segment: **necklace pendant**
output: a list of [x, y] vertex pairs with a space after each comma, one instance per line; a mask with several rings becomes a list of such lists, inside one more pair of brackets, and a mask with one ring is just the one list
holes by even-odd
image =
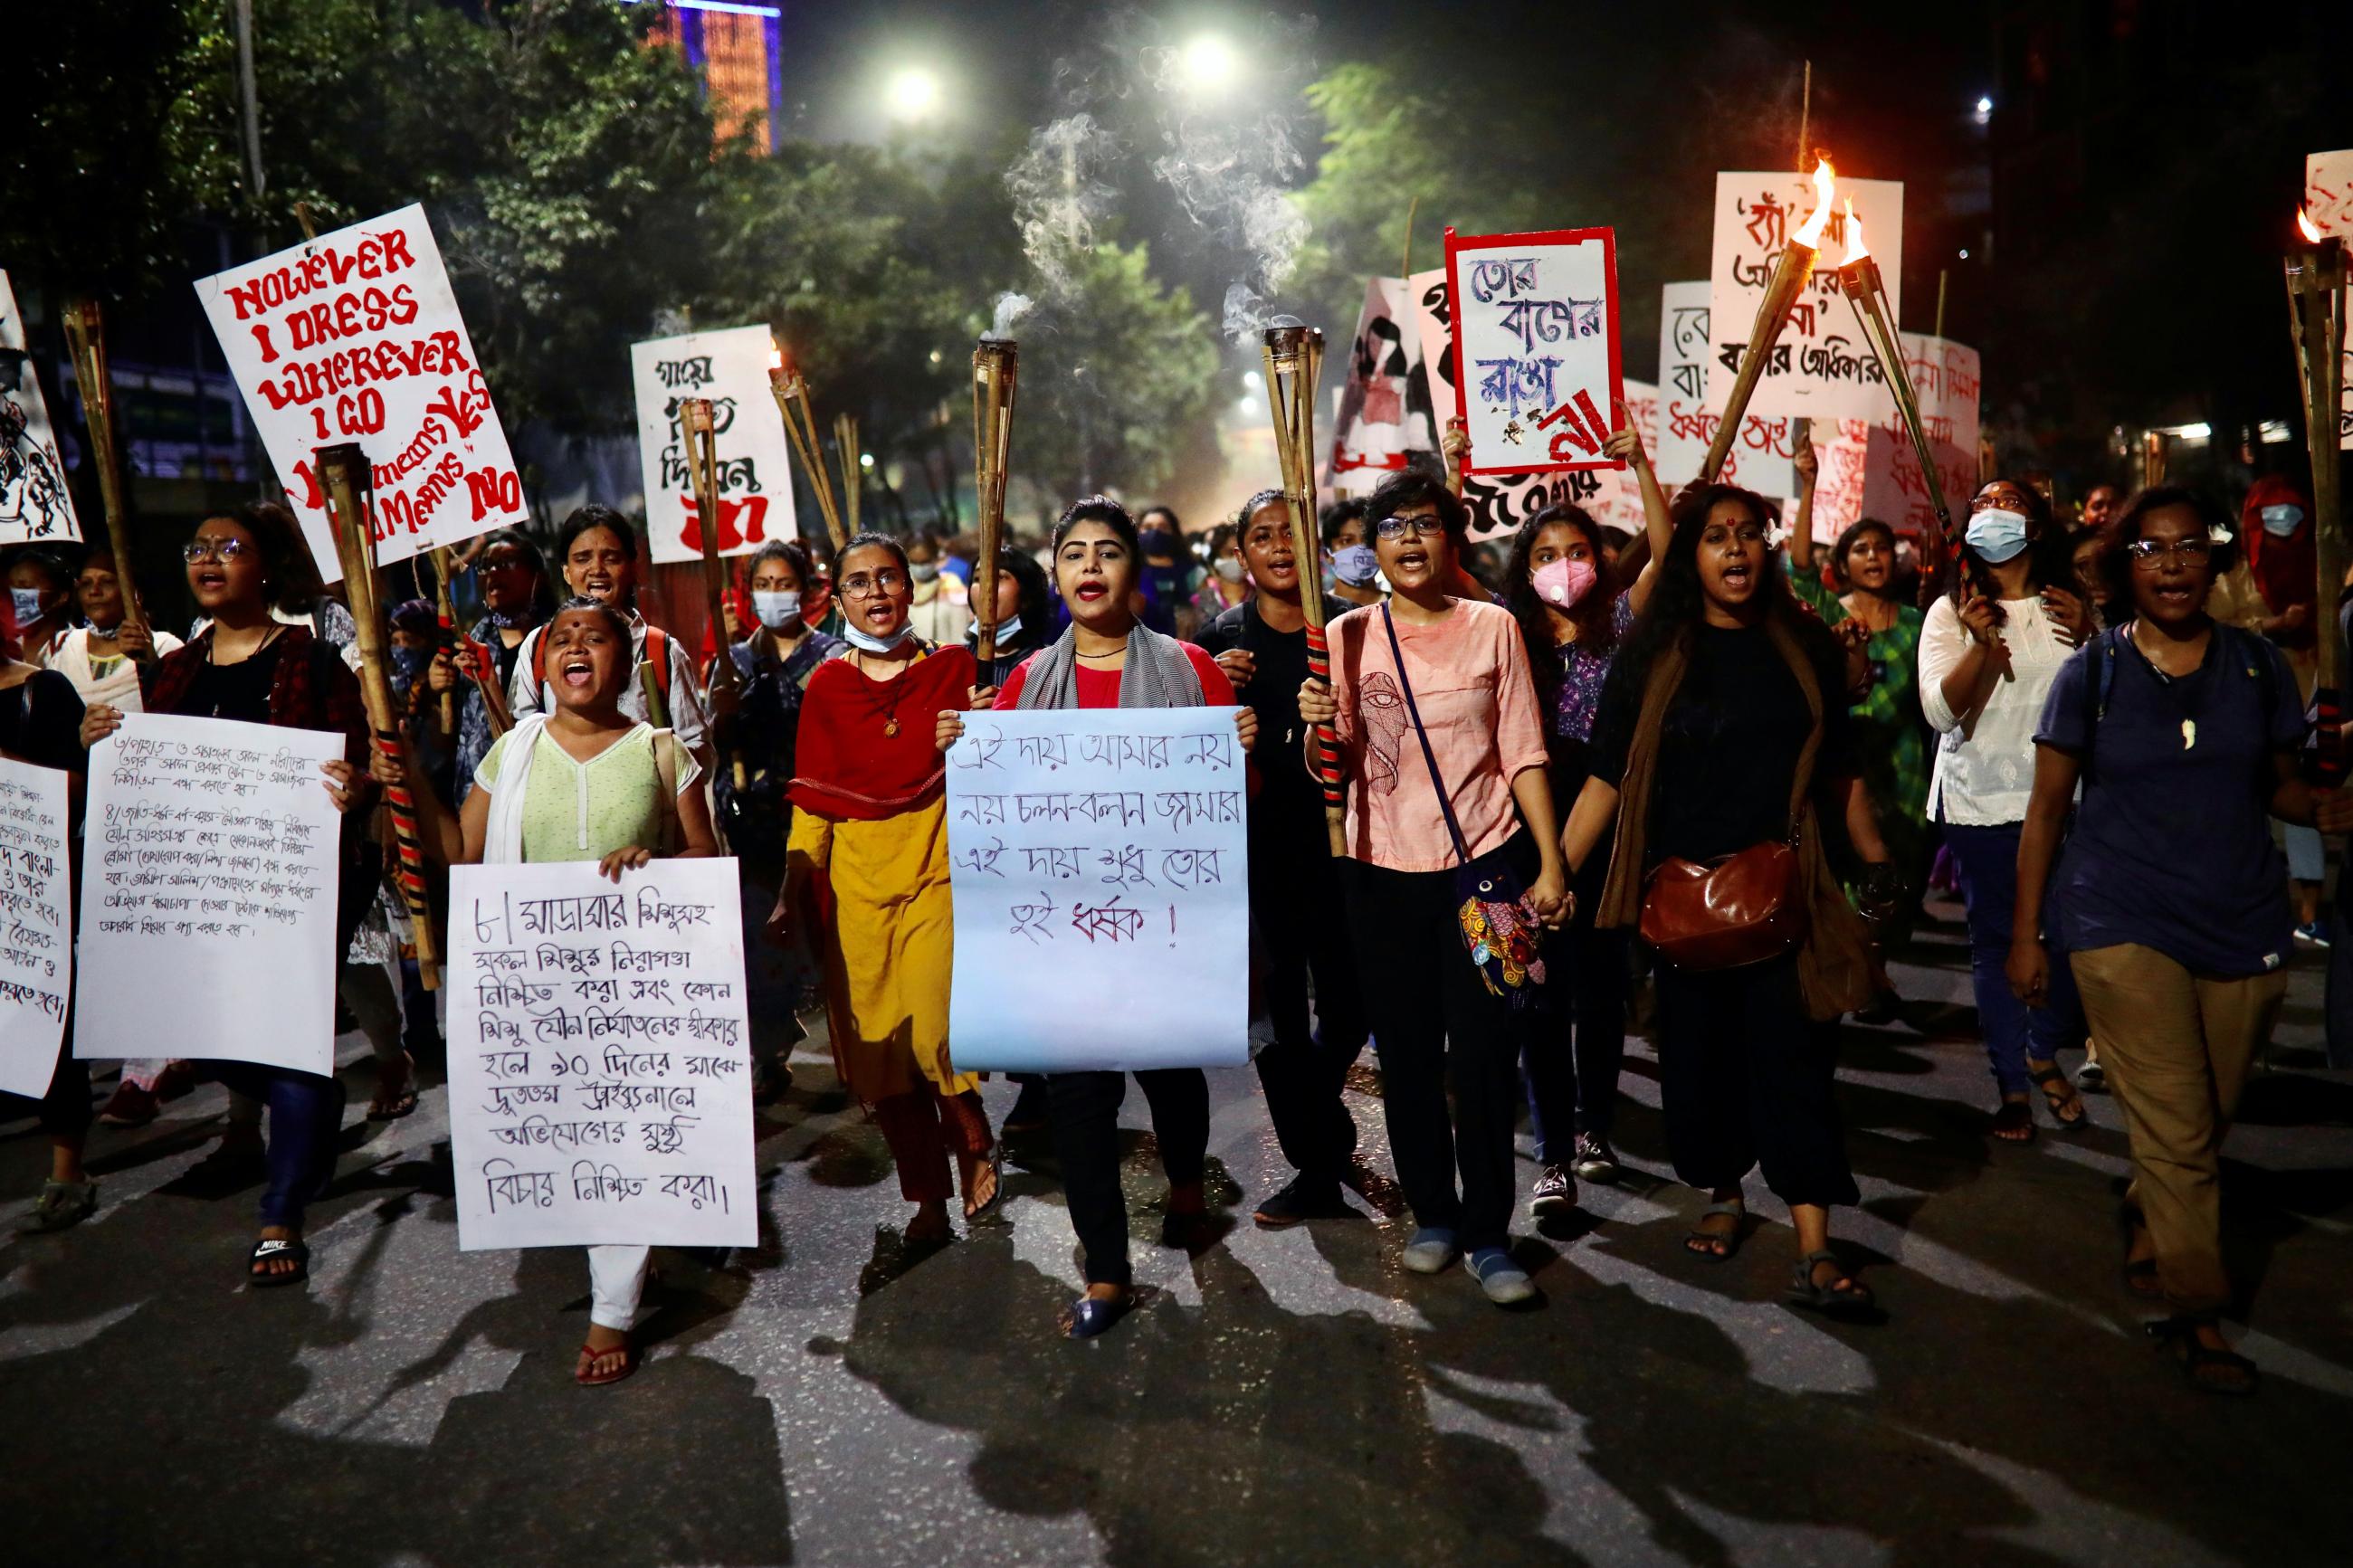
[[2195, 721], [2185, 718], [2181, 722], [2181, 731], [2184, 751], [2189, 750], [2195, 746], [2197, 737]]
[[887, 720], [883, 731], [886, 738], [894, 737], [899, 731], [899, 727], [894, 716]]

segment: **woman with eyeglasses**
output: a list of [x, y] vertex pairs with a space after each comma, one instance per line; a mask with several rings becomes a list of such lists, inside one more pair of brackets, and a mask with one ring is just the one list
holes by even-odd
[[[1440, 479], [1411, 471], [1386, 479], [1369, 500], [1379, 566], [1394, 591], [1388, 605], [1348, 611], [1329, 625], [1332, 683], [1309, 679], [1300, 689], [1300, 719], [1335, 726], [1347, 783], [1346, 859], [1340, 868], [1366, 1010], [1383, 1074], [1384, 1111], [1397, 1171], [1418, 1226], [1400, 1254], [1407, 1270], [1434, 1276], [1461, 1259], [1491, 1301], [1506, 1307], [1534, 1300], [1536, 1288], [1509, 1251], [1521, 1022], [1464, 943], [1456, 879], [1464, 858], [1521, 886], [1540, 919], [1557, 926], [1570, 907], [1548, 780], [1545, 730], [1517, 623], [1508, 610], [1484, 600], [1451, 596], [1470, 514]], [[1497, 951], [1532, 954], [1532, 932], [1490, 932]]]
[[934, 741], [939, 713], [966, 709], [976, 698], [974, 658], [961, 647], [939, 647], [915, 635], [910, 619], [914, 583], [906, 551], [891, 536], [869, 531], [851, 540], [835, 563], [845, 646], [818, 666], [801, 697], [785, 884], [770, 925], [781, 941], [805, 929], [817, 949], [825, 987], [834, 1061], [842, 1082], [879, 1126], [898, 1168], [902, 1196], [917, 1207], [903, 1234], [909, 1244], [935, 1247], [954, 1238], [947, 1209], [953, 1153], [967, 1222], [986, 1215], [1000, 1194], [997, 1152], [973, 1074], [959, 1073], [951, 1063], [947, 1030], [954, 934], [942, 752]]
[[[992, 703], [1001, 710], [1232, 706], [1235, 697], [1226, 675], [1203, 649], [1151, 630], [1132, 610], [1146, 549], [1134, 521], [1117, 501], [1093, 495], [1067, 506], [1052, 531], [1056, 584], [1073, 618], [1070, 627], [1016, 670]], [[1072, 1338], [1094, 1337], [1113, 1326], [1134, 1304], [1116, 1126], [1127, 1076], [1113, 1070], [1050, 1073], [1049, 1105], [1071, 1219], [1084, 1255], [1085, 1293], [1069, 1311], [1066, 1331]], [[1193, 1250], [1208, 1241], [1204, 1179], [1209, 1112], [1207, 1080], [1198, 1068], [1173, 1068], [1135, 1073], [1147, 1100], [1170, 1192], [1162, 1243]], [[943, 754], [963, 735], [961, 711], [946, 707], [936, 716], [935, 742]], [[1243, 708], [1235, 714], [1238, 737], [1245, 752], [1255, 743], [1257, 717]]]
[[1668, 861], [1709, 867], [1769, 844], [1796, 850], [1790, 879], [1778, 892], [1796, 905], [1802, 940], [1786, 952], [1718, 968], [1659, 958], [1657, 1047], [1668, 1146], [1677, 1177], [1711, 1197], [1684, 1247], [1711, 1261], [1729, 1260], [1743, 1241], [1745, 1177], [1760, 1166], [1768, 1188], [1788, 1206], [1799, 1255], [1787, 1297], [1793, 1304], [1837, 1316], [1872, 1316], [1874, 1300], [1829, 1247], [1830, 1209], [1859, 1201], [1835, 1100], [1836, 1018], [1870, 999], [1866, 942], [1860, 921], [1828, 873], [1818, 822], [1833, 813], [1865, 864], [1885, 860], [1870, 800], [1856, 774], [1841, 647], [1788, 592], [1765, 541], [1774, 517], [1770, 505], [1746, 489], [1716, 484], [1687, 491], [1677, 505], [1655, 592], [1612, 664], [1595, 722], [1591, 769], [1563, 835], [1567, 863], [1581, 871], [1615, 822], [1598, 924], [1607, 930], [1641, 925]]
[[1938, 736], [1926, 808], [1940, 825], [1961, 877], [1979, 1024], [2000, 1098], [1989, 1131], [1998, 1141], [2026, 1144], [2036, 1135], [2031, 1102], [2038, 1087], [2058, 1125], [2072, 1131], [2088, 1124], [2082, 1098], [2054, 1061], [2058, 1047], [2077, 1043], [2080, 1011], [2063, 959], [2053, 964], [2045, 1000], [2029, 1008], [2016, 999], [2004, 973], [2012, 943], [2019, 845], [2035, 769], [2032, 733], [2061, 665], [2094, 630], [2091, 609], [2075, 591], [2062, 534], [2050, 524], [2047, 502], [2036, 491], [2008, 479], [1994, 479], [1975, 496], [1952, 588], [1930, 605], [1919, 643], [1918, 682], [1923, 712]]
[[[290, 513], [272, 503], [248, 503], [235, 513], [205, 520], [184, 550], [188, 586], [208, 625], [193, 641], [163, 658], [143, 678], [143, 710], [324, 731], [344, 736], [345, 758], [324, 764], [329, 794], [343, 815], [337, 895], [336, 955], [344, 954], [382, 880], [383, 855], [366, 829], [375, 786], [366, 773], [366, 731], [358, 682], [333, 647], [272, 614], [288, 583], [315, 582], [307, 548]], [[307, 1279], [310, 1252], [301, 1237], [305, 1209], [332, 1176], [346, 1094], [337, 1077], [246, 1062], [206, 1063], [227, 1088], [268, 1107], [269, 1123], [259, 1237], [247, 1259], [246, 1280], [256, 1288], [289, 1286]], [[79, 732], [86, 749], [121, 727], [122, 710], [100, 702], [86, 709]], [[387, 1038], [397, 1051], [396, 1009]], [[380, 1074], [386, 1069], [384, 1043], [377, 1042]]]
[[2298, 774], [2297, 755], [2306, 732], [2303, 700], [2290, 663], [2264, 638], [2211, 619], [2207, 595], [2239, 548], [2225, 513], [2199, 491], [2160, 486], [2134, 496], [2112, 524], [2103, 567], [2113, 608], [2129, 615], [2075, 654], [2051, 685], [2038, 728], [2031, 805], [2021, 837], [2009, 977], [2023, 1005], [2042, 1005], [2055, 978], [2042, 931], [2066, 952], [2126, 1122], [2136, 1169], [2124, 1210], [2126, 1284], [2166, 1303], [2172, 1315], [2149, 1326], [2200, 1390], [2230, 1394], [2254, 1392], [2256, 1367], [2230, 1350], [2218, 1323], [2233, 1297], [2221, 1250], [2219, 1155], [2252, 1061], [2281, 1007], [2293, 942], [2284, 864], [2270, 836], [2267, 816], [2333, 833], [2353, 825], [2353, 795], [2313, 792]]

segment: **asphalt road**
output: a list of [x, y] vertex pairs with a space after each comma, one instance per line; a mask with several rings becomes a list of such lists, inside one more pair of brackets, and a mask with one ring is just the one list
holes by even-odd
[[[2344, 1494], [2353, 1444], [2353, 1076], [2317, 1070], [2318, 970], [2299, 968], [2278, 1044], [2227, 1150], [2230, 1231], [2264, 1391], [2247, 1402], [2194, 1395], [2147, 1349], [2117, 1277], [2113, 1211], [2127, 1152], [2113, 1102], [2094, 1100], [2096, 1131], [1990, 1149], [1982, 1131], [1990, 1095], [1953, 926], [1929, 926], [1898, 980], [1913, 1002], [1905, 1025], [1848, 1030], [1841, 1097], [1865, 1203], [1835, 1226], [1891, 1314], [1882, 1326], [1832, 1326], [1780, 1304], [1793, 1249], [1780, 1208], [1751, 1181], [1761, 1229], [1729, 1265], [1704, 1264], [1678, 1245], [1703, 1199], [1667, 1176], [1653, 1063], [1638, 1042], [1624, 1079], [1621, 1185], [1586, 1189], [1578, 1222], [1521, 1242], [1546, 1302], [1524, 1314], [1493, 1310], [1461, 1272], [1425, 1280], [1394, 1263], [1407, 1225], [1387, 1184], [1370, 1181], [1363, 1217], [1265, 1234], [1247, 1221], [1250, 1202], [1286, 1177], [1249, 1071], [1213, 1073], [1212, 1178], [1240, 1223], [1198, 1258], [1155, 1248], [1160, 1184], [1139, 1094], [1127, 1106], [1138, 1273], [1152, 1300], [1103, 1342], [1069, 1343], [1056, 1321], [1081, 1279], [1050, 1158], [1010, 1172], [1008, 1220], [932, 1254], [911, 1253], [881, 1139], [836, 1088], [820, 1041], [796, 1058], [796, 1089], [762, 1116], [763, 1246], [726, 1259], [658, 1253], [648, 1364], [622, 1385], [582, 1391], [569, 1378], [586, 1320], [586, 1270], [575, 1249], [460, 1254], [449, 1192], [443, 1091], [385, 1129], [359, 1122], [372, 1068], [347, 1048], [353, 1120], [332, 1194], [312, 1211], [311, 1289], [254, 1294], [239, 1284], [258, 1184], [208, 1177], [222, 1096], [204, 1089], [145, 1130], [96, 1135], [101, 1211], [66, 1237], [0, 1239], [0, 1561], [28, 1563], [579, 1564], [1112, 1564], [2342, 1563], [2353, 1559]], [[29, 1121], [0, 1125], [0, 1225], [29, 1207], [46, 1156]], [[1388, 1166], [1369, 1056], [1349, 1096], [1374, 1172]]]

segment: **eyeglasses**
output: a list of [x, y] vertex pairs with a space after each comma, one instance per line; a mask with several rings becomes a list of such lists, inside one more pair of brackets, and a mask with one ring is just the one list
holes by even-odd
[[2168, 556], [2186, 566], [2200, 567], [2207, 563], [2211, 557], [2212, 544], [2208, 539], [2191, 537], [2169, 542], [2146, 538], [2134, 540], [2126, 546], [2126, 552], [2137, 569], [2153, 572], [2161, 570]]
[[1418, 538], [1445, 532], [1443, 522], [1436, 517], [1391, 516], [1379, 520], [1375, 525], [1375, 531], [1379, 538], [1392, 541], [1409, 537]]
[[229, 538], [208, 541], [200, 538], [191, 540], [184, 545], [182, 553], [185, 563], [192, 565], [212, 562], [229, 563], [259, 557], [256, 546], [239, 539]]
[[908, 588], [911, 584], [908, 575], [893, 569], [872, 573], [859, 573], [844, 578], [839, 585], [846, 597], [860, 598], [888, 595]]

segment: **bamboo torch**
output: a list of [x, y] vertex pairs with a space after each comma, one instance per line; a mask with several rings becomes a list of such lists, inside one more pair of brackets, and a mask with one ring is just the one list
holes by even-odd
[[[698, 510], [698, 531], [708, 614], [718, 654], [711, 679], [711, 693], [739, 693], [740, 682], [729, 646], [724, 610], [724, 570], [717, 549], [721, 499], [715, 447], [715, 415], [711, 400], [696, 397], [681, 403], [680, 414]], [[740, 752], [730, 747], [733, 788], [740, 794], [748, 789], [748, 773]]]
[[781, 347], [772, 346], [770, 374], [772, 393], [779, 408], [796, 458], [813, 492], [836, 556], [846, 547], [849, 536], [837, 505], [822, 455], [807, 385], [797, 366], [787, 363]]
[[[428, 552], [436, 581], [436, 605], [437, 621], [445, 637], [454, 640], [457, 635], [454, 606], [450, 591], [450, 580], [455, 569], [450, 550], [443, 545], [432, 547]], [[452, 689], [441, 693], [439, 700], [440, 731], [446, 735], [455, 735], [458, 726], [456, 689]]]
[[975, 574], [976, 654], [986, 681], [996, 654], [997, 610], [996, 577], [1000, 552], [1011, 427], [1018, 386], [1018, 342], [991, 332], [980, 338], [973, 353], [977, 552]]
[[841, 471], [843, 521], [848, 535], [854, 538], [860, 530], [860, 520], [863, 474], [858, 425], [854, 416], [846, 413], [837, 416], [835, 426], [837, 458]]
[[[1314, 483], [1314, 408], [1323, 353], [1322, 332], [1286, 317], [1264, 331], [1262, 347], [1263, 374], [1285, 492], [1301, 592], [1310, 675], [1328, 683], [1330, 679], [1319, 571], [1320, 550]], [[1338, 742], [1330, 725], [1316, 727], [1316, 752], [1331, 854], [1343, 857], [1346, 850]]]
[[2345, 245], [2342, 237], [2322, 237], [2300, 209], [2298, 220], [2309, 247], [2290, 252], [2284, 260], [2292, 331], [2306, 417], [2317, 569], [2316, 632], [2318, 663], [2313, 710], [2318, 744], [2312, 783], [2333, 789], [2345, 782], [2347, 761], [2340, 733], [2346, 651], [2332, 608], [2345, 582], [2348, 549], [2341, 517], [2340, 439], [2348, 276]]
[[1824, 227], [1831, 212], [1834, 172], [1828, 157], [1819, 159], [1813, 176], [1819, 200], [1815, 211], [1784, 246], [1754, 321], [1726, 405], [1700, 470], [1699, 479], [1712, 484], [1721, 471], [1767, 363], [1788, 321], [1797, 299], [1812, 276]]
[[62, 315], [85, 413], [101, 497], [104, 521], [127, 622], [146, 623], [143, 605], [133, 581], [126, 489], [121, 471], [101, 310], [96, 300], [85, 298], [69, 303]]
[[[400, 764], [406, 779], [417, 776], [391, 694], [385, 624], [374, 589], [374, 548], [368, 500], [372, 488], [372, 467], [359, 444], [346, 443], [316, 448], [315, 466], [330, 506], [339, 557], [361, 654], [360, 681], [375, 749]], [[438, 945], [427, 893], [416, 803], [408, 784], [386, 787], [385, 799], [394, 831], [398, 865], [396, 879], [411, 919], [421, 983], [427, 989], [438, 988]]]

